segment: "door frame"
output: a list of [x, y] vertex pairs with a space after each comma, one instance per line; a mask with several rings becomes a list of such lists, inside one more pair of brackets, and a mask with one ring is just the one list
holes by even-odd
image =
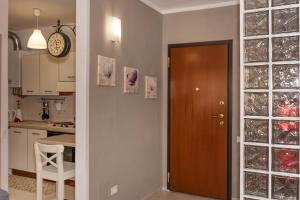
[[[216, 45], [221, 45], [225, 44], [228, 45], [228, 84], [227, 88], [228, 102], [228, 111], [227, 116], [228, 114], [227, 127], [228, 127], [227, 132], [227, 140], [228, 138], [227, 147], [227, 198], [228, 200], [232, 198], [232, 80], [233, 74], [232, 76], [233, 44], [233, 40], [221, 40], [217, 41], [211, 41], [203, 42], [189, 43], [169, 44], [168, 47], [168, 87], [168, 103], [167, 107], [168, 111], [167, 113], [168, 117], [167, 124], [167, 176], [167, 180], [169, 180], [170, 166], [170, 143], [171, 133], [170, 128], [171, 124], [170, 120], [171, 100], [171, 66], [170, 62], [171, 54], [171, 49], [174, 48], [195, 47], [199, 46]], [[167, 189], [170, 190], [170, 181], [167, 181]]]
[[[76, 106], [76, 149], [77, 151], [75, 168], [76, 166], [75, 191], [75, 199], [79, 200], [84, 199], [89, 199], [89, 80], [90, 58], [89, 52], [90, 50], [90, 0], [76, 0], [76, 27], [77, 31], [76, 42]], [[1, 65], [0, 74], [1, 74], [0, 81], [1, 85], [0, 96], [0, 109], [1, 113], [0, 126], [1, 135], [0, 144], [0, 187], [6, 190], [8, 189], [8, 119], [7, 115], [8, 109], [8, 53], [8, 0], [0, 0], [0, 35], [2, 38], [0, 56], [1, 60], [0, 67]]]

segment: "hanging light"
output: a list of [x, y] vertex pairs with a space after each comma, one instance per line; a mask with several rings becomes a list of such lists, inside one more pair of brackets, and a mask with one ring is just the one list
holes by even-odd
[[37, 21], [37, 25], [36, 29], [34, 29], [32, 34], [29, 39], [27, 45], [28, 48], [33, 49], [47, 49], [47, 44], [46, 40], [38, 26], [38, 18], [40, 15], [40, 10], [38, 9], [34, 9], [34, 16], [36, 16]]

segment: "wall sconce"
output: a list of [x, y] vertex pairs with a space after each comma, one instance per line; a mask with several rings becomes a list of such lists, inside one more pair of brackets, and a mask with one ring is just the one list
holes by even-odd
[[108, 28], [108, 36], [109, 40], [116, 43], [120, 43], [121, 41], [121, 21], [120, 19], [116, 17], [111, 16], [109, 17]]

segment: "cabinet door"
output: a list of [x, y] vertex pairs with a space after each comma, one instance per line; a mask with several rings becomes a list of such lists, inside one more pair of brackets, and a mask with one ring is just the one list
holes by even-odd
[[15, 128], [10, 128], [9, 131], [9, 167], [13, 169], [21, 170], [26, 171], [27, 169], [27, 129]]
[[39, 55], [24, 55], [22, 58], [22, 89], [23, 95], [39, 95], [40, 73], [39, 75]]
[[55, 58], [48, 54], [41, 54], [40, 57], [40, 95], [58, 95], [58, 92], [56, 92], [56, 85], [58, 81], [58, 73], [59, 75], [58, 68], [58, 62], [57, 58]]
[[40, 130], [28, 129], [28, 164], [27, 171], [31, 172], [35, 172], [36, 166], [35, 154], [34, 149], [34, 143], [39, 139], [48, 137], [47, 136], [47, 131], [45, 130]]
[[75, 71], [76, 67], [76, 52], [70, 52], [66, 57], [62, 58], [59, 59], [59, 81], [68, 82], [73, 82], [75, 81], [76, 73]]

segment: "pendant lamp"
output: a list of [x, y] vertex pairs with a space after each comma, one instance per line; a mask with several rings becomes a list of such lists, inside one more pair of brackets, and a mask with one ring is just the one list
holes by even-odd
[[33, 30], [33, 32], [30, 37], [27, 44], [27, 47], [31, 49], [36, 49], [40, 50], [43, 49], [47, 49], [47, 44], [46, 40], [38, 26], [38, 17], [39, 17], [41, 12], [40, 11], [39, 9], [34, 9], [34, 16], [35, 16], [37, 20], [37, 24], [36, 29]]

